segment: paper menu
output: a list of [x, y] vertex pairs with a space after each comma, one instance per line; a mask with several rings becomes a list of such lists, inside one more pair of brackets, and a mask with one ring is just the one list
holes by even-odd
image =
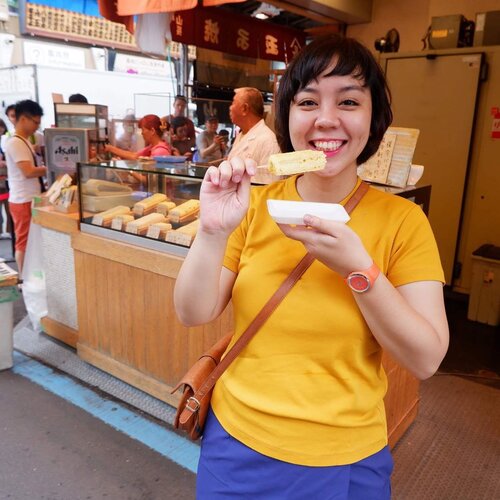
[[416, 129], [397, 127], [389, 127], [385, 134], [377, 152], [358, 168], [358, 173], [361, 178], [367, 181], [398, 187], [406, 187], [411, 167], [412, 160], [420, 130]]

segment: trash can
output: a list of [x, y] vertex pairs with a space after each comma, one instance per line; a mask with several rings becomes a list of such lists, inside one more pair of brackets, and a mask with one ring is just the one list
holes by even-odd
[[1, 286], [1, 282], [0, 284], [0, 360], [0, 370], [8, 369], [13, 366], [13, 321], [14, 317], [13, 310], [13, 302], [18, 299], [20, 295], [17, 286]]
[[468, 319], [495, 326], [499, 324], [500, 320], [500, 247], [490, 244], [485, 244], [472, 253], [472, 283], [468, 311]]

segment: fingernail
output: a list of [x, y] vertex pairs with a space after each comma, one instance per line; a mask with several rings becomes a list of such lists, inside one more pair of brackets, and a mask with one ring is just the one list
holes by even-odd
[[240, 182], [241, 178], [240, 176], [235, 176], [233, 179], [234, 182], [236, 183]]
[[311, 225], [313, 223], [313, 219], [312, 216], [306, 215], [304, 217], [304, 223], [308, 225]]

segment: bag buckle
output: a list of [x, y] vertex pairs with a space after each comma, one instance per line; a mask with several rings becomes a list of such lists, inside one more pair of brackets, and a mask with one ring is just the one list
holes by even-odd
[[189, 397], [186, 402], [185, 408], [193, 413], [194, 413], [200, 409], [201, 403], [194, 397]]

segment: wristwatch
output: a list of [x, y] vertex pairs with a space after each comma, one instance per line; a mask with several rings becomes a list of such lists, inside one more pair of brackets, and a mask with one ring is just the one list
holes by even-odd
[[368, 269], [361, 271], [355, 271], [350, 273], [345, 280], [347, 284], [354, 292], [359, 293], [363, 293], [367, 292], [371, 288], [378, 277], [380, 273], [380, 270], [374, 262]]

